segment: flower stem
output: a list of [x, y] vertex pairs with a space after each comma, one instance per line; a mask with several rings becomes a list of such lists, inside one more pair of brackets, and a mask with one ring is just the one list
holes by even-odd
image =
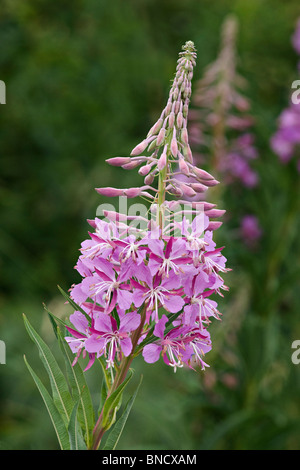
[[[113, 383], [107, 395], [106, 400], [110, 397], [115, 390], [123, 383], [127, 375], [130, 365], [133, 361], [135, 352], [141, 333], [143, 329], [146, 317], [146, 306], [144, 303], [141, 313], [141, 321], [139, 327], [135, 331], [132, 337], [132, 350], [131, 354], [127, 357], [123, 357]], [[94, 437], [93, 445], [91, 450], [97, 450], [106, 431], [102, 426], [103, 411], [105, 403], [104, 404], [96, 424], [93, 431]]]

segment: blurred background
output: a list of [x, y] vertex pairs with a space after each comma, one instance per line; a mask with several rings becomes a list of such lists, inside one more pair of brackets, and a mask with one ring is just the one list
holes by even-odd
[[[137, 359], [135, 381], [142, 372], [144, 379], [118, 449], [300, 449], [300, 365], [292, 362], [292, 342], [300, 338], [299, 309], [300, 249], [299, 238], [299, 177], [296, 153], [284, 164], [269, 143], [278, 128], [278, 116], [290, 105], [291, 83], [299, 78], [297, 53], [291, 42], [300, 13], [299, 0], [170, 0], [166, 2], [155, 0], [81, 0], [54, 2], [47, 0], [2, 0], [0, 15], [0, 79], [6, 83], [6, 105], [0, 105], [0, 277], [0, 339], [6, 343], [6, 364], [0, 364], [0, 449], [57, 449], [56, 437], [42, 400], [23, 362], [24, 353], [41, 378], [47, 379], [36, 349], [26, 332], [22, 318], [23, 311], [60, 360], [55, 338], [43, 306], [43, 301], [55, 315], [62, 317], [70, 312], [57, 288], [58, 284], [66, 290], [80, 279], [74, 269], [81, 241], [86, 238], [89, 227], [85, 219], [95, 218], [97, 206], [104, 201], [93, 189], [102, 186], [138, 186], [141, 177], [134, 171], [129, 172], [106, 165], [105, 159], [117, 155], [126, 156], [145, 136], [165, 105], [181, 45], [188, 40], [194, 41], [198, 57], [194, 78], [195, 89], [207, 66], [215, 60], [220, 50], [220, 31], [227, 14], [235, 14], [239, 24], [236, 43], [238, 72], [248, 82], [243, 94], [250, 100], [257, 157], [250, 163], [257, 176], [258, 183], [249, 188], [237, 181], [224, 186], [218, 198], [218, 208], [227, 210], [223, 225], [216, 233], [218, 246], [225, 246], [224, 253], [232, 270], [223, 277], [230, 290], [219, 302], [223, 320], [210, 325], [213, 349], [205, 358], [210, 366], [205, 372], [178, 370], [176, 374], [162, 362], [149, 365]], [[86, 373], [96, 404], [102, 373], [96, 366]], [[250, 215], [255, 225], [243, 226], [244, 217]], [[207, 160], [205, 168], [215, 172]]]

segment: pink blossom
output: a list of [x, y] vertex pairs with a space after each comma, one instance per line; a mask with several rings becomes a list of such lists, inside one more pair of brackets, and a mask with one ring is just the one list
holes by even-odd
[[85, 348], [90, 353], [96, 354], [98, 357], [104, 354], [107, 359], [107, 367], [114, 367], [114, 363], [116, 355], [120, 358], [122, 352], [126, 358], [131, 353], [132, 345], [130, 334], [138, 328], [141, 320], [140, 315], [133, 311], [126, 314], [119, 312], [120, 323], [118, 328], [117, 321], [112, 316], [101, 312], [94, 322], [93, 328], [89, 328], [91, 333], [89, 337], [85, 342]]

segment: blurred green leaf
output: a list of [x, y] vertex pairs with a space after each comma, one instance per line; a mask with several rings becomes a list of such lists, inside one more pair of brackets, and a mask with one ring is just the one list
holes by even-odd
[[61, 450], [69, 450], [70, 446], [68, 432], [64, 422], [60, 414], [55, 405], [53, 400], [47, 390], [44, 386], [39, 378], [33, 370], [27, 361], [24, 355], [24, 360], [27, 367], [42, 397], [50, 417], [58, 440]]
[[53, 395], [53, 400], [65, 423], [67, 425], [69, 421], [71, 412], [74, 406], [72, 398], [70, 394], [67, 382], [50, 349], [34, 329], [24, 314], [23, 315], [25, 326], [29, 335], [38, 348], [40, 357], [47, 372], [49, 377]]
[[128, 373], [128, 377], [124, 381], [106, 400], [103, 408], [102, 427], [108, 429], [113, 423], [114, 417], [114, 411], [119, 407], [123, 392], [126, 386], [131, 379], [133, 375], [133, 371], [130, 369]]
[[143, 376], [142, 375], [140, 381], [132, 397], [129, 399], [121, 416], [116, 422], [105, 443], [103, 450], [115, 450], [124, 428], [129, 415], [133, 405], [142, 381]]
[[70, 450], [87, 450], [87, 447], [85, 443], [82, 435], [81, 428], [78, 421], [78, 408], [79, 402], [77, 402], [74, 406], [74, 408], [71, 414], [68, 430], [70, 442]]

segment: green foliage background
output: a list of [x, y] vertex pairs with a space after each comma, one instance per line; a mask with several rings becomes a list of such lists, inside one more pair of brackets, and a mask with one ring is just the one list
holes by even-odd
[[[1, 281], [0, 304], [0, 339], [6, 342], [6, 365], [0, 365], [0, 447], [4, 449], [56, 449], [57, 445], [48, 415], [23, 361], [24, 352], [42, 377], [42, 366], [23, 326], [23, 311], [56, 352], [57, 348], [52, 330], [42, 306], [43, 301], [59, 317], [69, 312], [57, 290], [57, 283], [66, 289], [80, 279], [73, 269], [81, 242], [88, 235], [87, 219], [95, 217], [97, 206], [105, 201], [93, 189], [102, 186], [130, 187], [139, 184], [140, 178], [135, 171], [127, 172], [108, 166], [104, 159], [118, 155], [127, 155], [144, 137], [164, 106], [180, 49], [185, 40], [193, 40], [199, 53], [194, 79], [201, 78], [205, 66], [214, 60], [218, 51], [220, 26], [228, 13], [235, 12], [240, 22], [238, 42], [239, 70], [249, 82], [247, 93], [252, 103], [259, 157], [255, 164], [261, 180], [258, 188], [250, 192], [238, 187], [226, 192], [220, 206], [230, 214], [218, 234], [218, 243], [226, 245], [225, 254], [233, 271], [225, 277], [230, 290], [220, 304], [224, 320], [211, 327], [214, 350], [206, 357], [210, 367], [205, 373], [180, 370], [175, 374], [163, 364], [147, 365], [141, 361], [136, 363], [136, 379], [143, 372], [144, 380], [119, 445], [119, 449], [299, 449], [300, 418], [299, 401], [300, 367], [291, 362], [291, 343], [300, 337], [299, 316], [299, 275], [300, 271], [299, 224], [299, 175], [292, 164], [282, 167], [270, 149], [269, 140], [276, 127], [276, 118], [289, 101], [291, 82], [297, 78], [297, 58], [290, 41], [300, 9], [298, 0], [172, 0], [168, 1], [148, 0], [81, 0], [54, 2], [47, 0], [2, 0], [0, 15], [0, 77], [7, 85], [7, 103], [0, 108], [0, 265]], [[237, 236], [239, 217], [248, 212], [258, 215], [264, 235], [256, 251], [250, 251]], [[96, 368], [87, 374], [96, 404], [101, 374]]]

